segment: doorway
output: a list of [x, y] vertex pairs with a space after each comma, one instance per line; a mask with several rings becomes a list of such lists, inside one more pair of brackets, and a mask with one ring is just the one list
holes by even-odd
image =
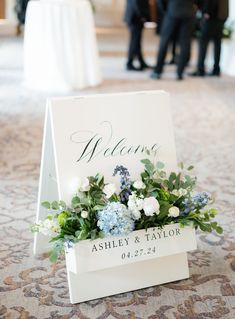
[[5, 19], [5, 0], [1, 0], [0, 3], [0, 19]]

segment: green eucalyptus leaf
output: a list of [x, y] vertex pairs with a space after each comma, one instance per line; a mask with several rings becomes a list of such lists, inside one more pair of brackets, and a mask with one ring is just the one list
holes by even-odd
[[221, 226], [217, 226], [216, 228], [216, 232], [219, 234], [222, 234], [223, 232], [223, 228]]
[[195, 166], [191, 165], [186, 169], [189, 171], [193, 169], [195, 168], [193, 167]]
[[99, 231], [98, 236], [98, 237], [102, 239], [103, 238], [105, 238], [105, 233], [101, 231]]
[[97, 205], [92, 208], [96, 211], [104, 209], [105, 205]]
[[74, 208], [75, 208], [79, 205], [81, 201], [79, 197], [78, 196], [74, 196], [72, 199], [72, 204]]
[[51, 207], [51, 206], [50, 202], [46, 201], [45, 201], [41, 203], [41, 207], [42, 206], [45, 208], [50, 209]]
[[91, 239], [94, 240], [98, 237], [98, 233], [96, 229], [94, 230], [92, 230], [91, 233]]
[[153, 174], [155, 170], [153, 163], [148, 159], [144, 159], [140, 161], [145, 165], [145, 169], [150, 176], [153, 175]]
[[67, 206], [65, 202], [61, 200], [60, 202], [59, 200], [59, 206], [60, 206], [62, 210], [66, 210]]
[[51, 204], [51, 208], [54, 210], [58, 210], [59, 208], [59, 203], [57, 201], [53, 201]]
[[161, 170], [162, 169], [165, 167], [164, 163], [160, 161], [159, 160], [156, 164], [157, 169]]

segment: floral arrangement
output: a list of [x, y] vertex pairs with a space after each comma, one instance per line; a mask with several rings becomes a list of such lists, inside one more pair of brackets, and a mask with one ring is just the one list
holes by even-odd
[[223, 38], [231, 39], [229, 38], [231, 38], [234, 31], [234, 25], [235, 21], [228, 21], [230, 22], [226, 22], [223, 28], [223, 33], [222, 31]]
[[135, 230], [157, 227], [161, 228], [167, 224], [178, 223], [183, 227], [189, 225], [202, 230], [210, 232], [213, 230], [220, 234], [223, 230], [213, 219], [218, 211], [214, 208], [206, 208], [212, 201], [210, 196], [207, 192], [195, 193], [196, 179], [187, 173], [194, 167], [192, 165], [185, 170], [182, 163], [180, 166], [180, 171], [167, 174], [164, 170], [164, 164], [154, 157], [152, 161], [149, 159], [143, 159], [144, 169], [140, 176], [140, 180], [132, 181], [128, 169], [122, 166], [117, 166], [114, 170], [113, 176], [119, 175], [120, 179], [120, 186], [119, 191], [114, 184], [105, 183], [104, 177], [98, 174], [79, 181], [76, 194], [74, 196], [69, 207], [64, 201], [43, 202], [42, 205], [50, 211], [45, 219], [37, 222], [32, 227], [32, 232], [39, 232], [50, 236], [53, 243], [53, 249], [50, 253], [50, 257], [51, 261], [56, 261], [59, 255], [64, 252], [64, 246], [70, 247], [75, 243], [81, 240], [103, 238], [103, 237], [125, 235]]

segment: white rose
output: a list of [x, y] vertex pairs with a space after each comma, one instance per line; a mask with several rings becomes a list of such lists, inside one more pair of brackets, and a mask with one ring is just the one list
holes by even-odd
[[175, 206], [172, 206], [168, 211], [168, 216], [171, 217], [178, 217], [180, 212], [179, 208]]
[[81, 213], [81, 217], [85, 219], [86, 218], [90, 215], [89, 214], [87, 211], [82, 211]]
[[159, 203], [156, 198], [152, 197], [149, 197], [144, 199], [143, 206], [144, 212], [146, 216], [153, 216], [155, 212], [155, 214], [159, 214], [160, 212], [160, 207]]
[[108, 199], [116, 192], [116, 188], [115, 184], [107, 184], [106, 186], [105, 184], [103, 191]]
[[87, 178], [85, 178], [78, 189], [80, 190], [78, 191], [85, 192], [90, 190], [89, 179]]
[[145, 189], [146, 187], [146, 186], [141, 180], [137, 180], [139, 181], [135, 181], [133, 184], [133, 187], [136, 189]]

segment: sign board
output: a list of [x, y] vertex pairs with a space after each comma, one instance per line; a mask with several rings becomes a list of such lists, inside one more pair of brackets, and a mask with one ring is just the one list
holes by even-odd
[[[168, 94], [162, 91], [138, 92], [101, 95], [84, 96], [54, 99], [49, 100], [46, 111], [39, 191], [38, 201], [37, 220], [44, 218], [46, 213], [45, 209], [41, 207], [40, 203], [45, 200], [50, 201], [62, 199], [69, 204], [72, 197], [76, 191], [76, 178], [83, 178], [100, 173], [104, 175], [107, 182], [118, 183], [118, 179], [113, 177], [113, 171], [116, 165], [122, 165], [128, 168], [132, 179], [139, 179], [139, 175], [143, 168], [140, 160], [146, 157], [145, 149], [157, 151], [158, 159], [164, 162], [167, 170], [177, 170], [174, 139]], [[177, 270], [171, 274], [171, 278], [167, 278], [167, 272], [159, 271], [158, 278], [151, 281], [148, 271], [137, 281], [136, 276], [141, 267], [142, 261], [147, 266], [156, 268], [159, 262], [163, 265], [173, 261], [173, 255], [152, 260], [144, 260], [125, 265], [125, 261], [118, 267], [113, 268], [115, 276], [111, 274], [112, 270], [107, 269], [84, 274], [75, 274], [67, 266], [71, 302], [78, 302], [126, 291], [146, 287], [153, 284], [184, 278], [188, 276], [188, 269], [186, 252], [174, 255], [181, 267], [181, 271]], [[82, 287], [85, 276], [87, 282], [92, 281], [93, 285], [100, 287], [99, 282], [102, 278], [102, 287], [107, 279], [109, 289], [105, 292], [100, 291], [84, 294], [77, 287]], [[49, 251], [48, 237], [36, 233], [34, 249], [35, 254]], [[114, 287], [116, 276], [122, 277], [128, 274], [128, 280], [125, 286]]]
[[[46, 211], [40, 206], [41, 202], [47, 200], [51, 201], [61, 199], [69, 203], [76, 190], [76, 183], [77, 179], [101, 173], [105, 176], [107, 182], [117, 183], [118, 179], [112, 177], [114, 168], [118, 165], [122, 165], [128, 168], [132, 179], [139, 178], [139, 173], [144, 169], [140, 160], [146, 157], [145, 148], [157, 150], [159, 159], [165, 163], [168, 170], [176, 170], [176, 156], [171, 116], [169, 102], [169, 95], [162, 91], [141, 92], [74, 97], [54, 99], [49, 100], [46, 112], [44, 137], [41, 166], [41, 173], [39, 189], [37, 219], [44, 218]], [[40, 253], [48, 251], [48, 238], [40, 234], [36, 234], [34, 249], [35, 253]]]

